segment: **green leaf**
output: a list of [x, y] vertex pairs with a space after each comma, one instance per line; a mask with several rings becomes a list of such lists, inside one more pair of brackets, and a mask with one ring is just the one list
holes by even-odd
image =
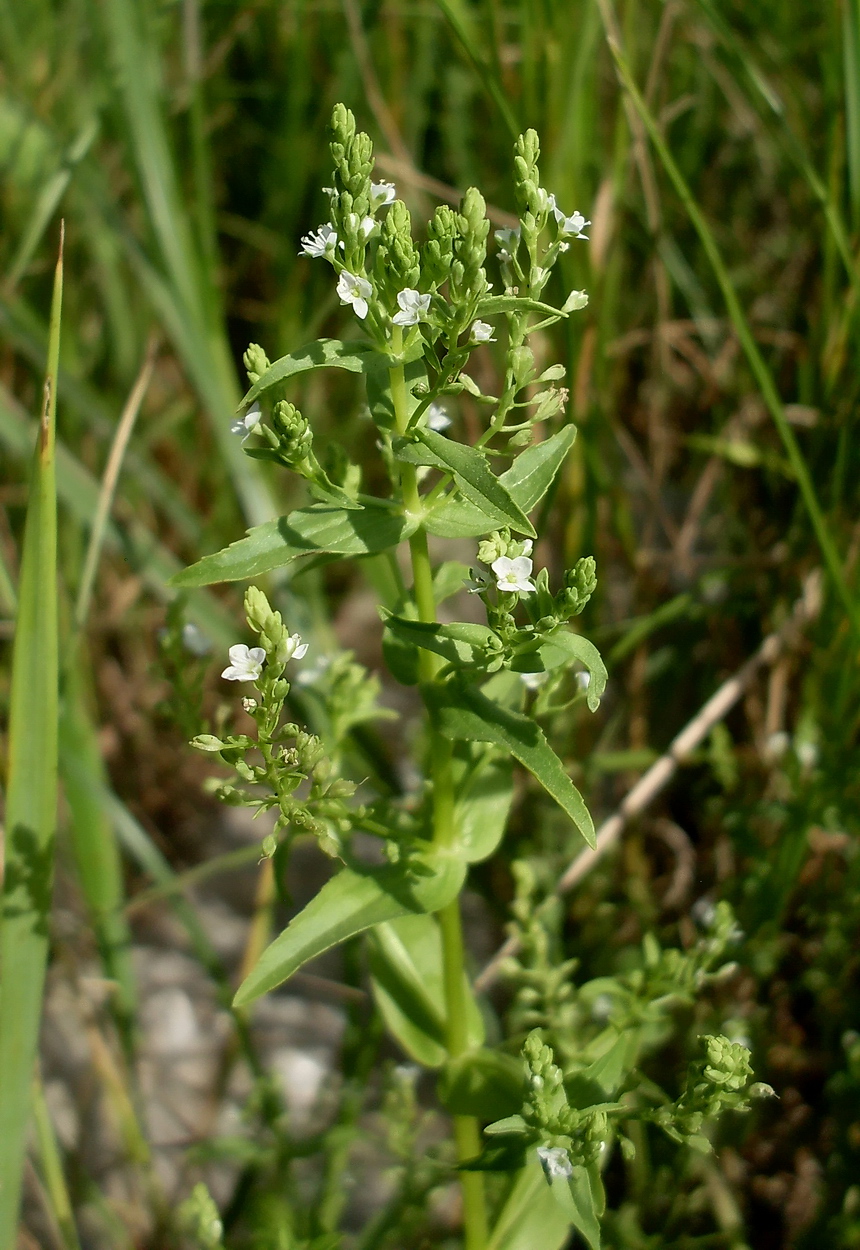
[[378, 868], [359, 865], [344, 869], [331, 879], [263, 953], [255, 967], [238, 989], [233, 1004], [238, 1007], [246, 1005], [286, 980], [306, 962], [343, 941], [374, 926], [410, 913], [437, 911], [457, 896], [465, 878], [466, 864], [454, 857], [427, 857], [410, 860], [410, 870], [400, 865]]
[[561, 761], [550, 746], [537, 723], [523, 714], [499, 707], [473, 687], [448, 683], [426, 687], [424, 692], [428, 705], [437, 717], [441, 731], [450, 738], [490, 742], [507, 750], [527, 768], [569, 816], [590, 847], [595, 845], [594, 825], [581, 796], [568, 776]]
[[527, 297], [503, 295], [501, 296], [490, 296], [481, 300], [477, 307], [476, 314], [477, 318], [488, 317], [505, 313], [531, 312], [540, 313], [546, 316], [553, 316], [560, 318], [567, 316], [562, 310], [553, 306]]
[[[528, 448], [518, 456], [509, 469], [498, 478], [518, 507], [525, 513], [529, 513], [543, 497], [548, 490], [571, 448], [576, 437], [576, 427], [565, 426], [549, 439]], [[440, 537], [477, 537], [487, 533], [494, 527], [480, 508], [466, 500], [446, 499], [425, 518], [425, 526], [430, 533]]]
[[438, 1087], [439, 1097], [445, 1107], [454, 1115], [474, 1116], [484, 1121], [499, 1121], [502, 1117], [511, 1116], [522, 1106], [525, 1091], [522, 1063], [512, 1055], [484, 1047], [465, 1053], [447, 1062]]
[[560, 1250], [568, 1241], [572, 1221], [555, 1200], [541, 1168], [536, 1152], [531, 1150], [528, 1162], [518, 1177], [498, 1219], [487, 1246], [487, 1250]]
[[592, 713], [598, 707], [608, 679], [606, 667], [596, 647], [588, 639], [561, 628], [537, 645], [514, 656], [510, 666], [516, 672], [533, 672], [548, 671], [577, 662], [583, 665], [592, 677], [587, 690], [587, 704]]
[[108, 784], [97, 728], [89, 708], [84, 687], [90, 663], [84, 643], [80, 640], [64, 667], [63, 699], [59, 722], [59, 764], [64, 796], [70, 815], [70, 837], [78, 877], [88, 909], [105, 975], [117, 987], [110, 999], [127, 1055], [131, 1054], [136, 1006], [135, 976], [131, 955], [133, 943], [128, 921], [122, 910], [125, 902], [122, 863], [113, 825], [104, 807], [101, 795]]
[[388, 508], [367, 503], [361, 510], [337, 508], [318, 503], [250, 530], [246, 537], [182, 570], [171, 579], [171, 584], [186, 587], [250, 578], [286, 565], [301, 557], [321, 553], [343, 556], [361, 556], [385, 550], [396, 545], [414, 530], [414, 523]]
[[240, 407], [246, 407], [265, 392], [296, 375], [321, 368], [336, 367], [355, 373], [365, 372], [377, 354], [371, 343], [358, 341], [347, 343], [334, 339], [319, 339], [276, 360], [243, 397]]
[[37, 1047], [49, 934], [55, 834], [57, 817], [59, 666], [57, 585], [57, 511], [55, 441], [58, 364], [63, 283], [62, 241], [54, 279], [48, 359], [41, 418], [32, 468], [20, 572], [19, 601], [9, 697], [8, 763], [5, 820], [5, 867], [0, 924], [0, 966], [2, 973], [0, 1012], [0, 1247], [16, 1245], [22, 1176], [27, 1146], [32, 1076]]
[[596, 1169], [576, 1166], [569, 1181], [559, 1177], [554, 1178], [548, 1187], [560, 1210], [581, 1234], [592, 1250], [600, 1250], [601, 1242], [599, 1215], [605, 1204], [602, 1182]]
[[513, 771], [510, 758], [498, 757], [489, 760], [483, 759], [475, 767], [457, 793], [455, 818], [459, 846], [468, 863], [480, 862], [492, 856], [503, 838], [513, 798]]
[[536, 532], [522, 509], [512, 497], [502, 480], [493, 474], [483, 453], [477, 449], [447, 438], [435, 431], [424, 428], [414, 430], [417, 441], [396, 440], [394, 446], [396, 458], [420, 465], [429, 465], [453, 474], [458, 485], [464, 496], [487, 516], [495, 519], [496, 524], [509, 526], [517, 532], [535, 538]]
[[488, 627], [473, 623], [434, 624], [388, 614], [384, 619], [386, 627], [400, 640], [431, 651], [441, 656], [452, 664], [467, 665], [479, 663], [484, 659], [488, 645], [498, 636]]
[[[426, 1067], [441, 1067], [447, 1056], [445, 1041], [446, 1014], [441, 937], [437, 922], [431, 914], [407, 915], [376, 927], [369, 937], [371, 981], [375, 999], [388, 1029], [408, 1054]], [[484, 1039], [483, 1019], [469, 991], [468, 1041], [471, 1046], [480, 1046]]]

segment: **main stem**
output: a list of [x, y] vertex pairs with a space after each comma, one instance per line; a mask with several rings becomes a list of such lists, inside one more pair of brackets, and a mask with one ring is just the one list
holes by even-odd
[[[467, 1022], [470, 992], [465, 972], [464, 948], [459, 901], [456, 897], [437, 914], [442, 940], [444, 989], [446, 1008], [446, 1044], [449, 1055], [453, 1060], [468, 1050]], [[451, 846], [456, 836], [451, 743], [438, 732], [432, 721], [429, 726], [433, 808], [433, 841], [439, 847]], [[464, 1212], [465, 1250], [483, 1250], [489, 1238], [482, 1172], [462, 1172], [460, 1178]], [[420, 523], [409, 540], [413, 577], [413, 587], [419, 619], [429, 623], [436, 623], [436, 606], [426, 529]], [[453, 1124], [458, 1160], [462, 1163], [481, 1154], [480, 1126], [473, 1116], [453, 1116]], [[404, 435], [408, 424], [407, 395], [403, 365], [390, 370], [391, 392], [397, 430]], [[400, 483], [405, 510], [416, 516], [420, 515], [421, 505], [415, 465], [402, 463]], [[419, 653], [419, 672], [422, 683], [433, 681], [438, 667], [437, 656], [423, 648]], [[392, 350], [399, 353], [402, 346], [402, 331], [395, 326], [392, 333]]]

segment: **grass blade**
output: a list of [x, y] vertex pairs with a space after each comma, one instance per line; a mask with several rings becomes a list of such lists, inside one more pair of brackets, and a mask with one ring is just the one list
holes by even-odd
[[87, 702], [85, 687], [88, 658], [84, 645], [79, 639], [64, 671], [63, 698], [59, 724], [59, 765], [63, 788], [71, 819], [71, 840], [78, 877], [90, 916], [106, 977], [117, 985], [111, 999], [111, 1007], [127, 1059], [133, 1054], [136, 987], [131, 955], [131, 932], [123, 910], [125, 902], [121, 861], [113, 824], [105, 811], [101, 798], [102, 789], [107, 786], [107, 777], [96, 730]]
[[848, 179], [852, 219], [855, 230], [860, 222], [860, 3], [856, 0], [843, 0], [843, 41], [847, 156], [848, 160]]
[[48, 1108], [41, 1079], [37, 1074], [32, 1082], [33, 1112], [38, 1147], [46, 1193], [56, 1225], [66, 1250], [81, 1250], [68, 1189], [66, 1185], [61, 1155]]
[[80, 582], [74, 616], [75, 630], [81, 630], [87, 620], [94, 583], [105, 535], [105, 529], [110, 512], [124, 455], [138, 414], [150, 381], [155, 361], [156, 342], [151, 338], [143, 365], [122, 412], [103, 477], [97, 508], [92, 527], [83, 571]]
[[57, 803], [58, 705], [57, 531], [55, 452], [56, 387], [58, 365], [63, 279], [63, 235], [55, 275], [51, 314], [50, 342], [41, 423], [34, 459], [21, 565], [18, 618], [13, 658], [10, 712], [5, 865], [0, 940], [0, 1074], [0, 1246], [15, 1245], [22, 1176], [27, 1140], [32, 1070], [37, 1044], [47, 950]]
[[604, 16], [608, 42], [621, 80], [695, 229], [712, 268], [742, 349], [781, 439], [796, 479], [832, 584], [844, 607], [854, 633], [860, 638], [860, 613], [846, 581], [839, 556], [817, 496], [805, 459], [789, 423], [772, 374], [758, 347], [734, 286], [713, 234], [680, 170], [666, 144], [656, 120], [641, 95], [617, 41], [613, 36], [607, 0], [600, 0], [601, 11]]

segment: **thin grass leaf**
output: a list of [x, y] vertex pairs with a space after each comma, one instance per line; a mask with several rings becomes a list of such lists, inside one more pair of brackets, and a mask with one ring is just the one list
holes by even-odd
[[[108, 550], [121, 552], [153, 593], [162, 601], [173, 597], [167, 585], [169, 579], [183, 567], [182, 563], [139, 522], [134, 522], [122, 529], [108, 518], [104, 525], [103, 543]], [[57, 485], [59, 500], [74, 518], [89, 529], [93, 524], [98, 507], [100, 488], [96, 479], [62, 443], [58, 442], [56, 448]], [[189, 597], [187, 614], [212, 641], [228, 647], [235, 639], [235, 622], [229, 613], [206, 591], [196, 591]], [[15, 455], [23, 457], [32, 449], [34, 422], [27, 419], [15, 401], [0, 384], [0, 443]]]
[[133, 1054], [134, 1025], [137, 1000], [135, 976], [131, 957], [132, 935], [123, 909], [125, 901], [121, 861], [114, 828], [100, 800], [101, 790], [108, 784], [97, 733], [86, 700], [86, 673], [88, 658], [84, 643], [78, 639], [65, 667], [62, 704], [59, 726], [59, 762], [64, 794], [69, 809], [71, 841], [78, 878], [91, 920], [106, 978], [117, 985], [110, 1003], [127, 1058]]
[[123, 460], [133, 428], [152, 375], [155, 355], [155, 340], [151, 338], [145, 359], [120, 418], [105, 470], [79, 587], [74, 617], [75, 628], [81, 631], [87, 619], [94, 584], [105, 536], [105, 529], [110, 512]]
[[855, 230], [860, 222], [860, 3], [856, 0], [842, 0], [846, 135], [846, 144], [848, 163], [848, 180], [852, 218]]
[[86, 155], [98, 134], [98, 122], [92, 117], [86, 121], [63, 157], [61, 165], [50, 177], [37, 197], [28, 220], [28, 224], [8, 271], [4, 284], [6, 292], [10, 293], [17, 285], [32, 260], [72, 178], [75, 168]]
[[[666, 144], [656, 120], [644, 100], [633, 78], [628, 65], [607, 23], [607, 39], [621, 80], [694, 227], [713, 270], [742, 349], [781, 439], [799, 487], [800, 492], [834, 589], [844, 607], [854, 633], [860, 638], [860, 612], [846, 581], [839, 556], [817, 496], [805, 459], [789, 423], [772, 374], [757, 345], [736, 290], [712, 232], [680, 170]], [[606, 13], [606, 0], [601, 0], [601, 10]]]
[[18, 619], [13, 658], [10, 706], [4, 885], [0, 923], [0, 1074], [0, 1247], [15, 1245], [30, 1106], [31, 1075], [37, 1045], [47, 951], [57, 807], [58, 739], [58, 695], [57, 536], [55, 446], [56, 399], [63, 281], [63, 237], [55, 273], [48, 363], [39, 436], [35, 450], [21, 564]]
[[495, 104], [512, 138], [516, 138], [521, 129], [512, 109], [502, 84], [499, 80], [492, 65], [488, 64], [482, 50], [483, 39], [475, 29], [473, 16], [462, 0], [437, 0], [438, 6], [448, 21], [489, 96]]
[[50, 1204], [53, 1217], [65, 1250], [81, 1250], [80, 1242], [75, 1224], [70, 1196], [65, 1179], [60, 1151], [45, 1097], [41, 1079], [37, 1074], [33, 1081], [32, 1093], [34, 1126], [47, 1198]]

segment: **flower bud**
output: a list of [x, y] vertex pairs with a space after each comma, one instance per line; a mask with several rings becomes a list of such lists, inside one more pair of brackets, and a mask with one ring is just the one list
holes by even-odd
[[263, 348], [255, 343], [251, 343], [244, 354], [243, 361], [250, 385], [256, 384], [270, 366], [270, 362]]

